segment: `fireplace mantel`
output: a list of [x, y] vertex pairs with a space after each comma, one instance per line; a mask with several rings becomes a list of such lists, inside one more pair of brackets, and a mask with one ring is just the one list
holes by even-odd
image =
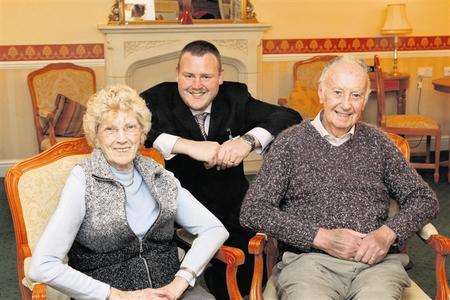
[[[99, 25], [99, 30], [104, 33], [106, 38], [105, 47], [105, 75], [107, 84], [121, 83], [127, 84], [141, 92], [142, 90], [162, 81], [175, 80], [175, 69], [178, 56], [182, 48], [190, 41], [201, 39], [209, 41], [216, 45], [222, 55], [222, 64], [227, 71], [224, 76], [227, 80], [227, 74], [233, 73], [232, 79], [247, 84], [251, 95], [261, 98], [261, 91], [262, 87], [258, 85], [261, 60], [261, 34], [271, 26], [259, 23], [237, 24], [204, 24], [182, 25], [175, 24], [139, 25]], [[261, 157], [252, 152], [246, 159], [244, 165], [247, 174], [257, 172], [261, 164]]]
[[[221, 53], [224, 65], [232, 65], [237, 71], [237, 80], [247, 84], [251, 93], [255, 96], [259, 96], [258, 81], [258, 73], [261, 55], [261, 34], [271, 26], [266, 24], [256, 23], [230, 24], [204, 24], [182, 25], [178, 24], [132, 25], [99, 25], [98, 29], [105, 34], [106, 41], [105, 46], [106, 80], [107, 84], [118, 83], [124, 83], [133, 86], [133, 74], [136, 69], [163, 61], [176, 60], [181, 49], [190, 41], [201, 39], [207, 40], [215, 44]], [[151, 76], [158, 76], [158, 74], [147, 74]]]

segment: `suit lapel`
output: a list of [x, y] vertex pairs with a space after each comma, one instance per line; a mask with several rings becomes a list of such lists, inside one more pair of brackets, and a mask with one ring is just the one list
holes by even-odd
[[227, 104], [225, 99], [220, 91], [212, 103], [211, 114], [209, 129], [208, 136], [208, 140], [214, 140], [219, 135], [221, 130], [223, 131], [226, 130], [227, 125], [222, 123], [226, 120], [224, 119], [229, 117], [229, 107]]

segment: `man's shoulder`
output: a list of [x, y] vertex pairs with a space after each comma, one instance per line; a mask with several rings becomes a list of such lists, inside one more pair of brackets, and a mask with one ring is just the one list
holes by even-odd
[[245, 94], [248, 90], [246, 84], [238, 82], [226, 81], [225, 81], [220, 85], [219, 90], [219, 91], [224, 92], [228, 92], [226, 93], [233, 92], [245, 92]]
[[285, 129], [277, 136], [277, 140], [282, 140], [294, 143], [298, 143], [304, 141], [306, 137], [310, 135], [309, 131], [311, 126], [312, 125], [308, 124], [309, 120], [303, 120], [301, 123], [293, 125]]
[[367, 138], [374, 139], [383, 139], [381, 140], [387, 139], [387, 138], [386, 134], [377, 127], [374, 125], [363, 122], [359, 122], [357, 125], [357, 129], [358, 131], [354, 134], [358, 133], [365, 136]]
[[175, 91], [178, 91], [177, 83], [175, 82], [163, 82], [151, 87], [144, 91], [140, 93], [140, 96], [144, 98], [149, 95], [156, 94], [162, 94]]

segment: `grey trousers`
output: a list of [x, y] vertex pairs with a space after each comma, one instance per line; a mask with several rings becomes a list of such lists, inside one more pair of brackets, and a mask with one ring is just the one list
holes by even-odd
[[297, 254], [285, 252], [281, 262], [274, 269], [274, 278], [279, 299], [359, 299], [400, 299], [404, 288], [410, 286], [410, 280], [404, 268], [410, 258], [405, 254], [390, 254], [381, 262], [373, 266], [358, 262], [344, 260], [320, 253], [309, 253]]
[[204, 288], [199, 285], [196, 285], [192, 288], [188, 288], [183, 294], [181, 298], [183, 300], [215, 300], [215, 297], [204, 289]]

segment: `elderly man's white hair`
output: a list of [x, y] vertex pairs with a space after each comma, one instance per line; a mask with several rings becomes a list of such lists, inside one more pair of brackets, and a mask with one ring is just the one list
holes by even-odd
[[365, 99], [367, 99], [370, 93], [370, 81], [367, 71], [368, 73], [368, 67], [364, 61], [355, 57], [351, 55], [346, 54], [344, 55], [338, 56], [326, 64], [320, 76], [318, 82], [320, 86], [323, 82], [324, 82], [328, 75], [328, 73], [331, 67], [336, 64], [345, 62], [351, 64], [353, 64], [360, 67], [366, 77], [366, 84]]

